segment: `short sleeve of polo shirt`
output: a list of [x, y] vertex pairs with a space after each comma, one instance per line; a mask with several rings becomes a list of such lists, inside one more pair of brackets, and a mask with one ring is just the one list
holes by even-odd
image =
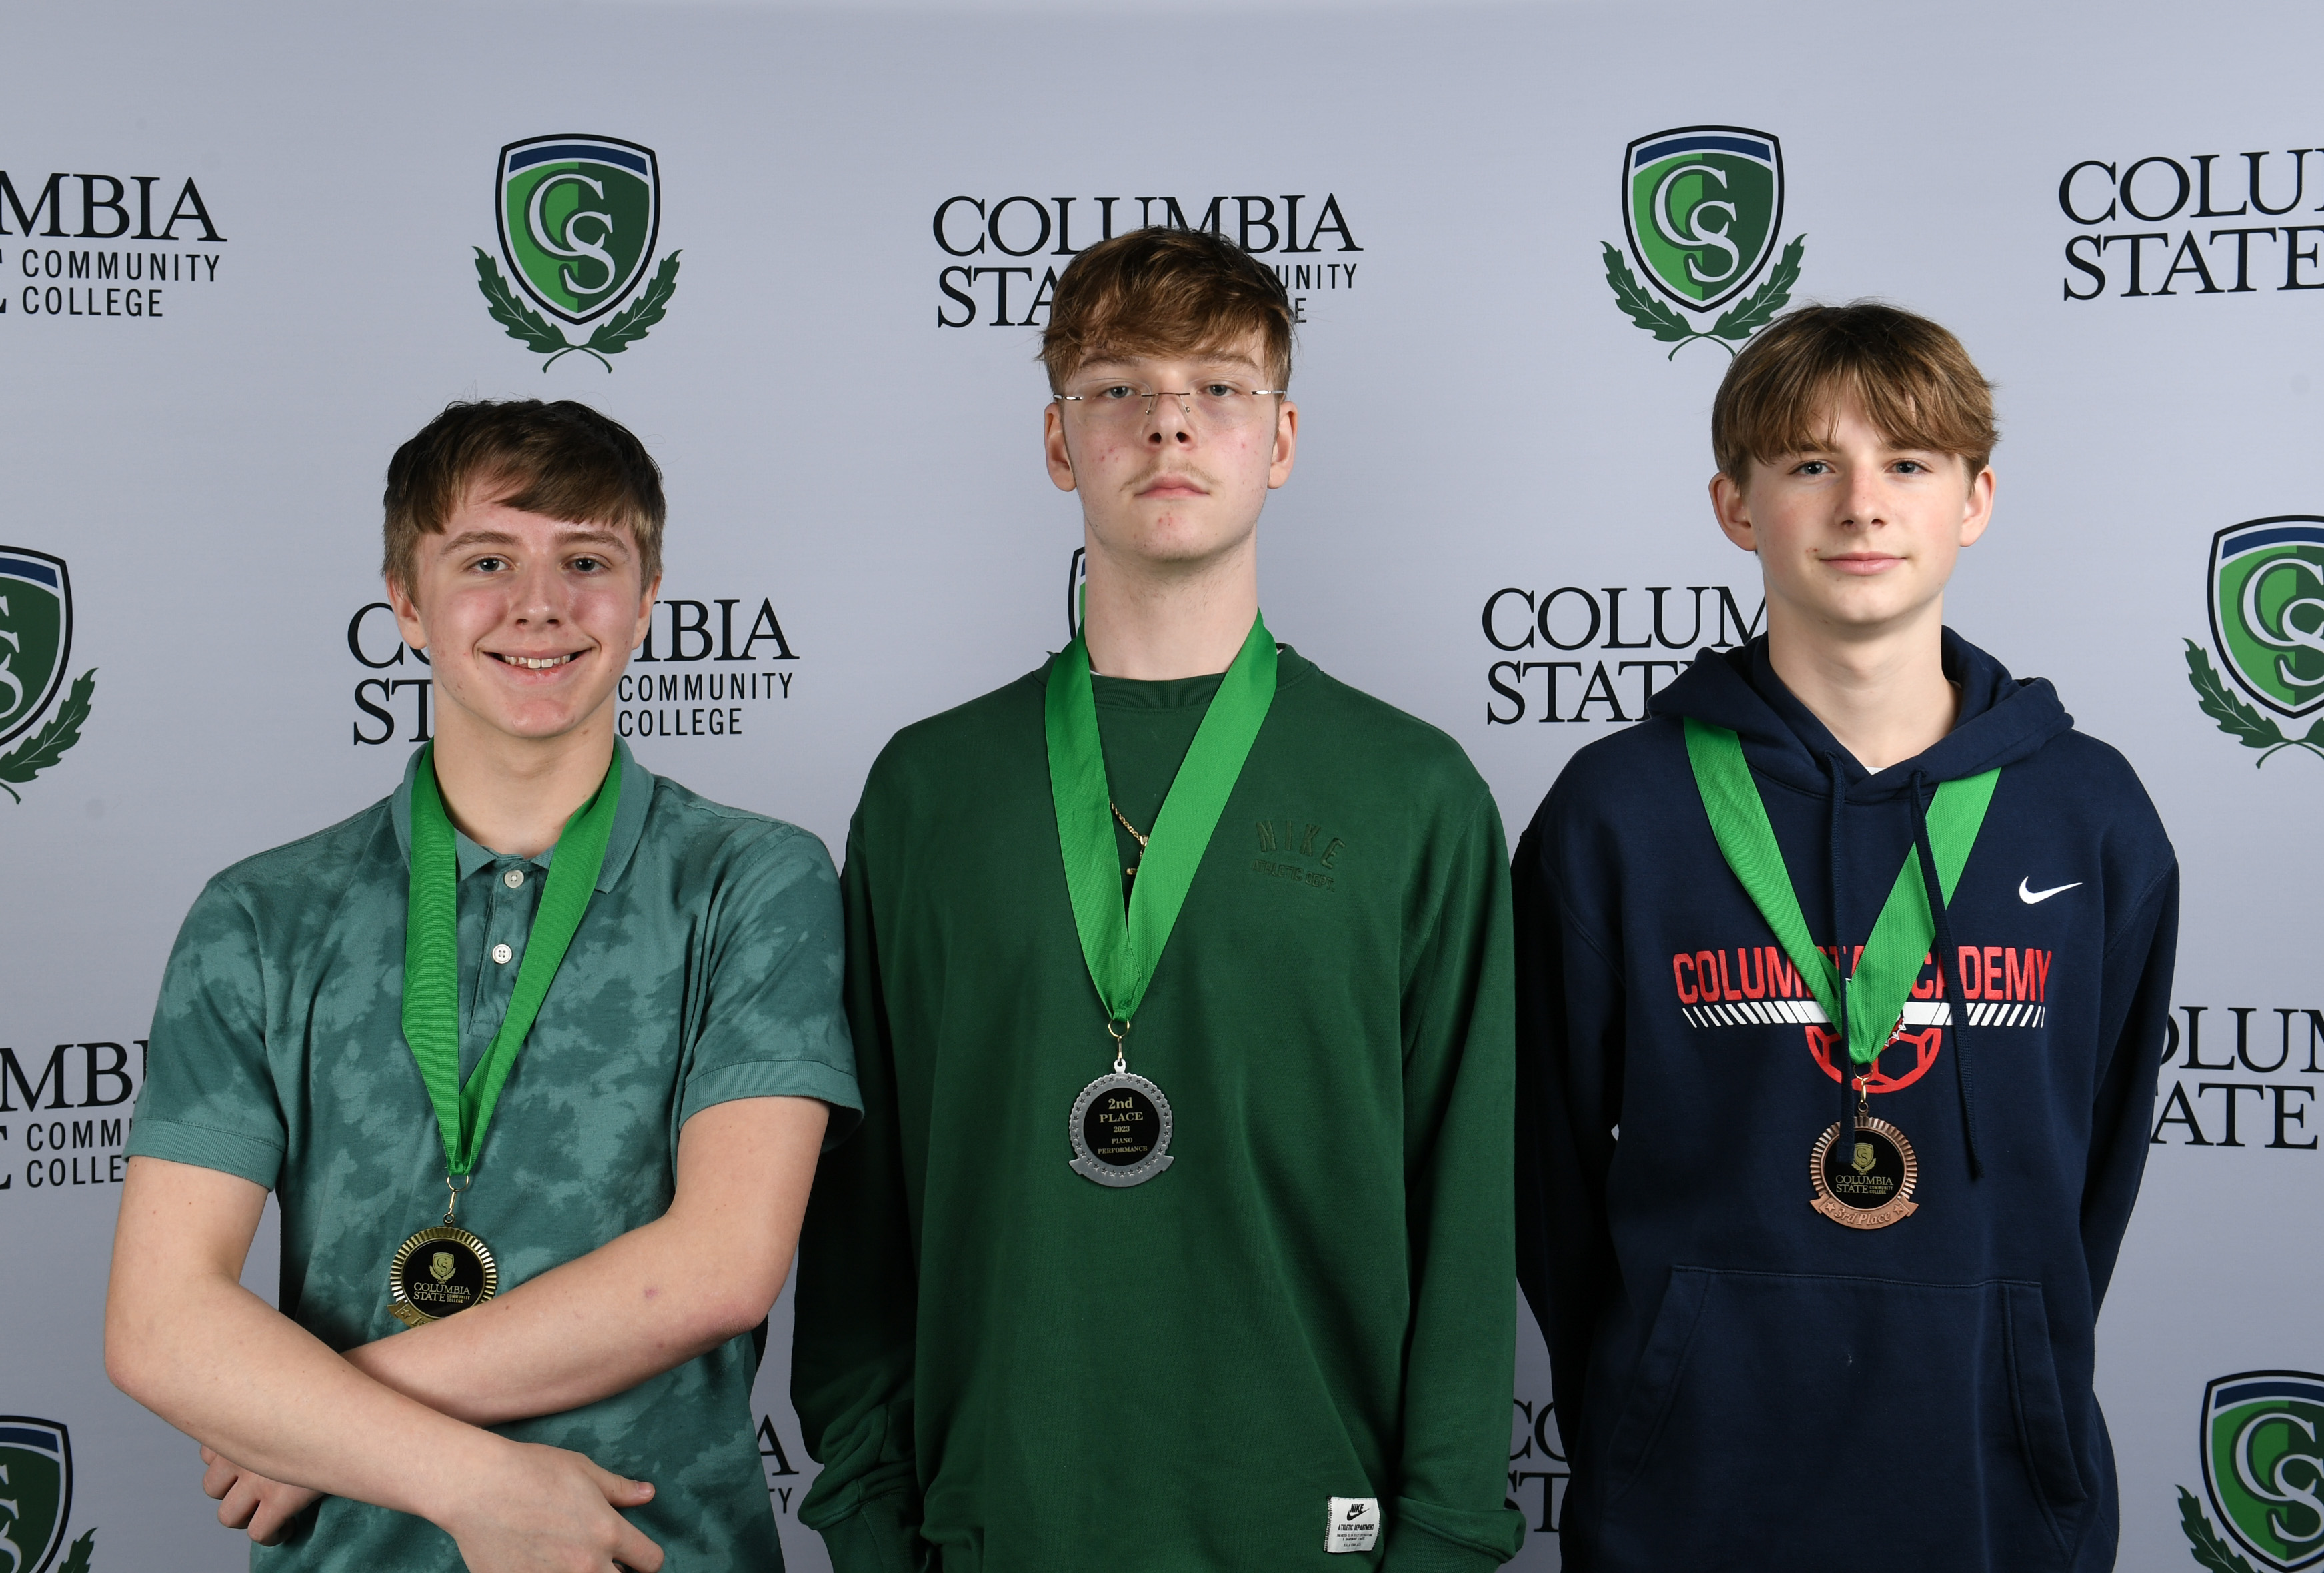
[[256, 917], [224, 874], [208, 883], [182, 924], [167, 964], [152, 1032], [147, 1073], [133, 1127], [130, 1152], [233, 1173], [272, 1190], [280, 1179], [287, 1144], [286, 1125], [267, 1051], [266, 980]]
[[852, 1132], [861, 1114], [851, 1041], [841, 1004], [844, 930], [837, 876], [828, 852], [816, 837], [787, 824], [761, 822], [768, 829], [732, 852], [722, 871], [700, 957], [706, 970], [702, 1007], [690, 1041], [680, 1104], [680, 1122], [717, 1103], [752, 1097], [801, 1096], [818, 1099], [833, 1108], [825, 1143], [833, 1145]]

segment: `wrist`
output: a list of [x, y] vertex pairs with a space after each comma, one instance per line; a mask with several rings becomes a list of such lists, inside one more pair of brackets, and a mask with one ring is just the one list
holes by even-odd
[[447, 1422], [446, 1439], [431, 1439], [427, 1456], [432, 1460], [428, 1477], [420, 1484], [420, 1500], [409, 1510], [458, 1538], [462, 1526], [494, 1511], [508, 1500], [512, 1488], [511, 1479], [524, 1449], [521, 1445], [485, 1430], [459, 1422]]

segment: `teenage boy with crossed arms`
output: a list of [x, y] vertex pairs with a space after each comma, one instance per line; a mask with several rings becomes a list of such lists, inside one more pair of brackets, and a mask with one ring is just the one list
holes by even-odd
[[1504, 1504], [1514, 1318], [1508, 1191], [1511, 1075], [1503, 841], [1491, 796], [1454, 742], [1275, 646], [1259, 615], [1256, 528], [1266, 495], [1291, 474], [1299, 419], [1287, 397], [1291, 314], [1275, 274], [1217, 235], [1148, 229], [1093, 246], [1061, 278], [1044, 345], [1047, 473], [1081, 501], [1088, 566], [1084, 634], [1040, 670], [897, 735], [872, 768], [848, 842], [849, 1005], [862, 1061], [866, 1121], [820, 1168], [803, 1242], [792, 1392], [821, 1474], [801, 1508], [843, 1573], [1323, 1568], [1489, 1569], [1516, 1551], [1523, 1520]]
[[1713, 506], [1725, 535], [1759, 558], [1767, 632], [1732, 652], [1708, 652], [1655, 698], [1649, 721], [1576, 754], [1520, 842], [1516, 863], [1519, 976], [1519, 1238], [1522, 1283], [1549, 1344], [1559, 1425], [1572, 1465], [1560, 1545], [1573, 1573], [1857, 1565], [1939, 1573], [2110, 1568], [2117, 1534], [2113, 1459], [2092, 1384], [2094, 1323], [2140, 1182], [2164, 1031], [2176, 927], [2177, 863], [2153, 807], [2123, 756], [2074, 730], [2048, 681], [2021, 680], [1943, 625], [1943, 593], [1960, 552], [1985, 533], [1994, 501], [1990, 391], [1952, 334], [1891, 307], [1807, 308], [1773, 324], [1735, 359], [1712, 409]]
[[[385, 576], [403, 636], [429, 658], [438, 728], [393, 794], [347, 821], [235, 865], [208, 883], [185, 922], [164, 978], [120, 1214], [106, 1326], [107, 1370], [124, 1389], [204, 1444], [221, 1521], [257, 1540], [254, 1567], [350, 1573], [590, 1573], [780, 1567], [749, 1408], [757, 1330], [785, 1279], [819, 1142], [853, 1119], [852, 1059], [838, 998], [840, 919], [835, 872], [819, 842], [790, 825], [714, 804], [643, 769], [613, 732], [614, 685], [653, 608], [665, 511], [658, 470], [630, 432], [578, 403], [455, 404], [398, 452], [388, 474]], [[281, 1312], [237, 1282], [270, 1189], [282, 1203]], [[462, 1109], [459, 1085], [518, 1047], [490, 1109]], [[496, 1258], [500, 1293], [484, 1299], [465, 1244], [473, 1237]]]

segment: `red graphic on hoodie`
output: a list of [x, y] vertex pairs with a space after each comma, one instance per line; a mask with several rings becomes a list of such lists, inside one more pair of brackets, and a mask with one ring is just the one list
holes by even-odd
[[[1850, 1086], [1862, 1087], [1875, 1094], [1895, 1091], [1918, 1081], [1935, 1062], [1941, 1051], [1943, 1027], [1932, 1026], [1917, 1032], [1898, 1028], [1868, 1076], [1852, 1077]], [[1803, 1028], [1810, 1052], [1828, 1078], [1837, 1081], [1841, 1074], [1831, 1058], [1838, 1044], [1839, 1033], [1826, 1027], [1808, 1026]], [[1914, 1064], [1898, 1075], [1887, 1068], [1899, 1064], [1902, 1059], [1891, 1059], [1904, 1044], [1917, 1052]]]
[[[2054, 952], [2034, 948], [1964, 945], [1941, 990], [1932, 955], [1926, 958], [1877, 1067], [1849, 1081], [1873, 1093], [1891, 1092], [1911, 1085], [1926, 1074], [1942, 1053], [1946, 1025], [1959, 1014], [1972, 1026], [2039, 1028], [2046, 1017], [2047, 986]], [[1677, 953], [1672, 957], [1672, 977], [1681, 1013], [1695, 1027], [1800, 1025], [1812, 1058], [1825, 1076], [1837, 1081], [1843, 1074], [1835, 1061], [1839, 1035], [1780, 947], [1760, 944]], [[1837, 965], [1840, 956], [1834, 947], [1818, 947]], [[1860, 964], [1860, 945], [1849, 961]]]

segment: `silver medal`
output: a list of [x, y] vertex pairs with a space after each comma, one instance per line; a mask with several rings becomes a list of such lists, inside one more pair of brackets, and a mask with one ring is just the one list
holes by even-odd
[[1140, 1184], [1170, 1166], [1173, 1161], [1167, 1151], [1172, 1131], [1172, 1110], [1167, 1098], [1152, 1081], [1127, 1072], [1122, 1061], [1117, 1057], [1114, 1072], [1088, 1083], [1074, 1101], [1069, 1119], [1069, 1137], [1074, 1155], [1068, 1163], [1073, 1170], [1093, 1182], [1114, 1188]]

